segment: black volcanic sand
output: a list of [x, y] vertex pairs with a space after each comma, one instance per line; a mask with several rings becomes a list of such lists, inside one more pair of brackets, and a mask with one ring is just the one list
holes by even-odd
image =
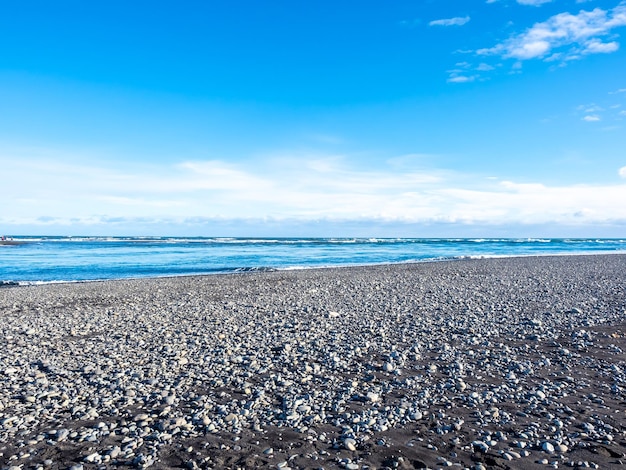
[[617, 468], [626, 462], [626, 255], [535, 257], [119, 281], [0, 288], [0, 469], [183, 468], [381, 469], [386, 468]]

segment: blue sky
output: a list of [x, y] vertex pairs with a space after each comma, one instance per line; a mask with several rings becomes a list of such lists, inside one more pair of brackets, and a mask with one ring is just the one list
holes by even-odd
[[10, 234], [272, 236], [626, 236], [626, 2], [618, 0], [462, 0], [206, 2], [27, 0], [3, 3], [0, 13], [0, 232]]

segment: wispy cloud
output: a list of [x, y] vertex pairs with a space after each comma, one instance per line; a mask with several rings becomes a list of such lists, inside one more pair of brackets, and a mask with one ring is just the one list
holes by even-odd
[[[272, 183], [264, 178], [256, 176], [242, 169], [238, 166], [217, 160], [208, 161], [188, 161], [177, 165], [175, 169], [183, 170], [183, 173], [173, 177], [165, 178], [161, 176], [165, 181], [155, 186], [158, 190], [177, 191], [214, 190], [245, 191], [251, 188], [257, 188], [263, 190], [272, 190]], [[149, 185], [153, 187], [153, 183], [148, 181]]]
[[447, 71], [449, 75], [447, 81], [450, 83], [466, 83], [475, 81], [480, 79], [480, 72], [490, 71], [495, 68], [485, 63], [482, 63], [475, 67], [471, 64], [467, 62], [460, 62], [454, 65], [458, 68], [452, 69]]
[[524, 5], [539, 6], [543, 4], [552, 2], [554, 0], [517, 0], [517, 3]]
[[626, 166], [622, 167], [621, 167], [618, 172], [619, 176], [623, 178], [626, 178]]
[[614, 29], [626, 25], [626, 4], [622, 3], [609, 11], [597, 8], [591, 11], [582, 10], [577, 14], [563, 13], [553, 16], [546, 21], [534, 25], [526, 31], [490, 48], [481, 49], [476, 52], [481, 56], [496, 55], [521, 61], [533, 59], [540, 59], [548, 61], [566, 61], [579, 59], [586, 55], [602, 53], [610, 53], [618, 50], [619, 44], [613, 37], [606, 41], [606, 37]]
[[[0, 219], [3, 224], [60, 224], [113, 223], [117, 220], [169, 221], [180, 220], [247, 220], [268, 218], [274, 220], [371, 220], [413, 223], [498, 223], [523, 224], [556, 222], [561, 223], [598, 223], [618, 218], [626, 220], [626, 185], [597, 185], [547, 186], [539, 183], [525, 184], [422, 166], [433, 157], [417, 154], [390, 158], [386, 165], [378, 168], [364, 168], [346, 156], [329, 155], [269, 156], [257, 161], [235, 165], [217, 159], [111, 170], [103, 167], [41, 159], [24, 161], [0, 157], [3, 170], [0, 180], [3, 190], [3, 209]], [[623, 178], [626, 174], [625, 167], [618, 171]]]
[[449, 77], [447, 81], [450, 83], [466, 83], [475, 81], [477, 77], [476, 75], [469, 75], [471, 76], [456, 74], [458, 73], [452, 73]]
[[[540, 6], [544, 4], [553, 2], [555, 0], [514, 0], [519, 4], [523, 5], [536, 6]], [[576, 0], [576, 4], [586, 3], [593, 0]], [[496, 3], [500, 1], [502, 0], [486, 0], [487, 5], [488, 4]]]
[[471, 17], [466, 16], [464, 17], [457, 17], [445, 19], [434, 20], [428, 23], [431, 26], [461, 26], [469, 22]]
[[477, 71], [482, 71], [482, 72], [494, 70], [496, 68], [486, 63], [480, 63], [476, 68]]
[[[626, 112], [622, 110], [622, 103], [615, 103], [615, 98], [611, 98], [610, 100], [606, 100], [600, 105], [595, 103], [580, 105], [575, 108], [581, 120], [588, 122], [594, 122], [603, 121], [607, 122], [616, 121], [621, 121]], [[608, 130], [617, 129], [615, 127], [604, 128]], [[615, 93], [609, 91], [608, 95], [614, 95]]]

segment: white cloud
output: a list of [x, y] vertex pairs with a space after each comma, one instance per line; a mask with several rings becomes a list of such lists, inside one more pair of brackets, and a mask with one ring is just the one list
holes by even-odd
[[474, 80], [478, 77], [476, 76], [470, 76], [460, 75], [454, 74], [449, 77], [447, 81], [451, 83], [466, 83], [476, 81]]
[[585, 46], [582, 52], [583, 54], [602, 53], [611, 53], [617, 51], [619, 48], [619, 44], [614, 41], [608, 43], [604, 43], [597, 39], [591, 39]]
[[426, 163], [438, 158], [438, 155], [419, 153], [414, 153], [412, 154], [408, 154], [397, 156], [387, 159], [386, 163], [389, 164], [391, 169], [406, 172], [424, 166]]
[[449, 75], [447, 82], [452, 83], [465, 83], [472, 82], [479, 78], [479, 75], [475, 74], [471, 74], [472, 72], [472, 64], [465, 62], [460, 62], [455, 65], [460, 68], [458, 68], [447, 71]]
[[[623, 220], [626, 216], [626, 208], [619, 207], [621, 199], [626, 197], [626, 185], [602, 186], [579, 185], [569, 186], [547, 186], [540, 184], [523, 184], [512, 182], [503, 182], [498, 186], [488, 190], [448, 189], [442, 191], [453, 199], [458, 199], [456, 203], [449, 201], [451, 209], [450, 214], [468, 217], [467, 222], [486, 222], [500, 219], [503, 223], [524, 223], [528, 224], [553, 222], [565, 224], [583, 220], [588, 223], [599, 223], [618, 219]], [[481, 215], [482, 207], [487, 215]]]
[[316, 217], [324, 214], [348, 216], [353, 209], [358, 214], [376, 208], [382, 213], [384, 201], [389, 201], [397, 193], [438, 183], [439, 177], [435, 174], [389, 168], [378, 171], [359, 169], [347, 165], [342, 157], [309, 155], [302, 157], [270, 157], [248, 164], [233, 165], [219, 160], [185, 162], [169, 166], [108, 169], [104, 168], [45, 160], [0, 159], [3, 172], [0, 176], [0, 186], [10, 195], [2, 200], [11, 209], [2, 212], [5, 217], [18, 217], [30, 213], [34, 219], [42, 215], [57, 217], [90, 217], [95, 214], [114, 214], [121, 217], [145, 216], [152, 217], [175, 214], [182, 216], [235, 217], [269, 216], [278, 215], [289, 217]]
[[[580, 114], [580, 119], [589, 122], [593, 122], [604, 121], [608, 122], [613, 121], [621, 121], [626, 114], [621, 103], [610, 103], [606, 102], [599, 105], [594, 103], [576, 106], [575, 110]], [[602, 128], [605, 130], [612, 130], [619, 129], [619, 127], [611, 126]]]
[[553, 0], [517, 0], [517, 3], [524, 5], [539, 6], [546, 3], [549, 3]]
[[[599, 186], [584, 185], [554, 186], [508, 182], [434, 169], [423, 170], [424, 160], [432, 161], [432, 156], [417, 154], [393, 158], [382, 168], [365, 168], [345, 157], [333, 155], [270, 156], [236, 165], [215, 159], [175, 164], [110, 168], [42, 159], [35, 161], [0, 156], [0, 185], [3, 189], [3, 206], [0, 223], [16, 225], [21, 223], [46, 224], [113, 224], [121, 220], [150, 221], [175, 220], [247, 220], [268, 218], [274, 220], [374, 220], [419, 223], [451, 222], [468, 223], [525, 224], [583, 222], [593, 224], [617, 219], [626, 220], [626, 184]], [[618, 171], [626, 179], [626, 166]]]
[[253, 175], [241, 169], [234, 165], [230, 165], [224, 162], [213, 160], [215, 161], [187, 162], [178, 165], [178, 168], [190, 173], [180, 175], [175, 178], [168, 178], [168, 183], [159, 187], [166, 188], [170, 190], [186, 191], [199, 190], [246, 190], [250, 188], [272, 189], [271, 182]]
[[477, 50], [478, 55], [499, 55], [505, 58], [511, 58], [519, 60], [541, 59], [546, 60], [560, 60], [565, 61], [578, 59], [589, 54], [616, 52], [620, 46], [616, 41], [604, 42], [601, 38], [609, 34], [614, 28], [626, 26], [626, 4], [621, 4], [608, 11], [599, 8], [589, 11], [582, 10], [576, 15], [565, 13], [558, 14], [541, 23], [537, 23], [523, 33], [513, 36], [508, 40], [491, 48]]
[[593, 113], [601, 111], [603, 111], [603, 108], [595, 104], [591, 104], [589, 105], [582, 105], [578, 107], [579, 110], [583, 110], [586, 113]]
[[496, 68], [484, 62], [477, 65], [477, 66], [466, 61], [455, 63], [455, 66], [458, 68], [447, 71], [449, 75], [447, 81], [450, 83], [463, 83], [472, 82], [482, 77], [481, 74], [475, 72], [488, 72], [493, 70]]
[[470, 16], [464, 17], [457, 17], [446, 19], [441, 19], [432, 21], [428, 24], [431, 26], [460, 26], [465, 24], [470, 21]]

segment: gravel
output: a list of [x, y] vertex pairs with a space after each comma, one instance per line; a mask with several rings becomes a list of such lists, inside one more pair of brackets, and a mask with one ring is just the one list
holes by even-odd
[[386, 468], [609, 468], [626, 463], [626, 305], [626, 255], [513, 258], [101, 282], [1, 287], [0, 297], [0, 469], [189, 468], [377, 469]]

